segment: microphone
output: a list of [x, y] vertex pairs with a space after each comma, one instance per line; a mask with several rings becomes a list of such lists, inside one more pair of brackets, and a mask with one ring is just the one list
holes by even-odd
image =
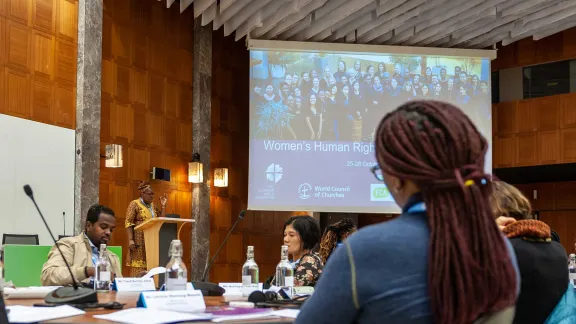
[[201, 281], [196, 282], [192, 282], [194, 288], [202, 291], [204, 296], [221, 296], [225, 293], [225, 289], [221, 287], [214, 283], [206, 282], [206, 278], [209, 271], [211, 267], [215, 261], [220, 251], [226, 243], [232, 233], [240, 221], [244, 218], [246, 211], [244, 210], [240, 212], [240, 213], [237, 219], [227, 234], [225, 238], [215, 253], [213, 257], [210, 262], [206, 265]]
[[98, 303], [97, 292], [92, 289], [80, 287], [73, 274], [70, 266], [64, 256], [52, 232], [38, 206], [33, 195], [32, 189], [29, 185], [25, 185], [24, 190], [27, 196], [31, 199], [47, 229], [69, 272], [72, 280], [73, 287], [60, 287], [45, 296], [45, 302], [51, 304], [75, 304]]

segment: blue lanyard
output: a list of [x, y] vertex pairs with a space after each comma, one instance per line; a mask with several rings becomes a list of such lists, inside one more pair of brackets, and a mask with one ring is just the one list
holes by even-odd
[[420, 202], [410, 207], [406, 212], [409, 213], [419, 213], [424, 212], [426, 211], [426, 207], [424, 202]]

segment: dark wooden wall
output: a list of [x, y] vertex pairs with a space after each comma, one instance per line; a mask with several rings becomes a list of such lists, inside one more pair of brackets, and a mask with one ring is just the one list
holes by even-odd
[[[576, 162], [576, 93], [565, 94], [496, 104], [493, 106], [494, 168], [503, 168], [551, 165]], [[559, 233], [561, 242], [570, 254], [574, 251], [573, 241], [576, 236], [576, 183], [567, 181], [552, 183], [533, 183], [517, 185], [532, 202], [533, 208], [540, 211], [540, 219], [550, 225], [552, 229]], [[493, 70], [526, 66], [576, 58], [576, 27], [537, 41], [528, 38], [498, 49], [498, 58], [492, 64]]]
[[501, 168], [523, 166], [529, 166], [576, 162], [576, 93], [566, 94], [501, 103], [493, 105], [493, 122], [494, 168]]
[[558, 182], [554, 183], [543, 183], [521, 184], [516, 185], [531, 202], [534, 210], [538, 210], [540, 215], [540, 220], [545, 222], [555, 231], [559, 234], [562, 244], [569, 253], [574, 253], [574, 238], [576, 238], [576, 182]]
[[[229, 169], [229, 186], [224, 188], [211, 187], [211, 228], [210, 239], [211, 255], [215, 252], [241, 211], [247, 207], [248, 187], [249, 119], [249, 53], [243, 41], [235, 42], [233, 37], [223, 37], [223, 30], [213, 32], [212, 107], [211, 168], [225, 167]], [[283, 226], [286, 219], [293, 215], [304, 214], [296, 212], [259, 212], [249, 211], [246, 215], [223, 248], [210, 273], [210, 280], [214, 282], [239, 282], [241, 278], [241, 269], [246, 257], [246, 247], [252, 244], [255, 248], [255, 258], [260, 270], [260, 277], [262, 281], [273, 274], [275, 267], [279, 260]]]
[[76, 90], [77, 26], [78, 4], [76, 0], [0, 0], [0, 113], [75, 130]]
[[[149, 180], [156, 193], [156, 197], [166, 193], [169, 199], [166, 212], [179, 214], [183, 218], [191, 218], [191, 185], [187, 179], [188, 164], [192, 156], [192, 80], [193, 14], [191, 9], [180, 15], [178, 5], [166, 10], [164, 3], [153, 0], [104, 0], [103, 36], [101, 152], [103, 156], [105, 144], [123, 144], [124, 167], [116, 169], [105, 168], [101, 159], [100, 182], [100, 203], [108, 205], [114, 209], [117, 215], [117, 229], [110, 244], [124, 246], [124, 260], [126, 260], [127, 238], [124, 228], [125, 216], [129, 202], [138, 197], [137, 184], [139, 180]], [[150, 180], [152, 167], [171, 169], [171, 182]], [[190, 235], [184, 234], [182, 240], [185, 248], [184, 261], [190, 264]], [[122, 271], [127, 275], [127, 266]], [[188, 228], [182, 233], [190, 233]]]

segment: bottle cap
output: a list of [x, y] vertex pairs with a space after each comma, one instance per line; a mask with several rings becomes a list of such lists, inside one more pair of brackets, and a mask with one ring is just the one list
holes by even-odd
[[178, 257], [182, 257], [183, 253], [183, 251], [182, 244], [180, 240], [173, 240], [171, 243], [169, 251], [170, 251], [170, 256]]

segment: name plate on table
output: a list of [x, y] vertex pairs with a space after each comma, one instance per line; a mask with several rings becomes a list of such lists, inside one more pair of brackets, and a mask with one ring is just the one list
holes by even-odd
[[156, 291], [154, 280], [153, 278], [116, 278], [114, 281], [113, 290], [120, 292], [133, 292], [152, 291]]
[[306, 286], [297, 286], [299, 287], [294, 287], [293, 290], [295, 295], [305, 295], [312, 294], [314, 291], [314, 287]]
[[229, 295], [247, 296], [252, 292], [258, 290], [262, 290], [263, 283], [255, 284], [251, 284], [247, 286], [243, 286], [243, 284], [241, 283], [219, 283], [219, 286], [225, 289], [226, 291], [224, 295], [231, 296]]
[[[195, 290], [191, 282], [188, 282], [186, 285], [186, 290]], [[166, 285], [164, 284], [160, 287], [159, 291], [166, 291]]]
[[178, 311], [180, 310], [188, 312], [201, 312], [205, 311], [206, 307], [202, 293], [200, 290], [189, 290], [185, 291], [157, 291], [143, 292], [141, 293], [137, 303], [137, 307], [153, 309], [174, 310]]

